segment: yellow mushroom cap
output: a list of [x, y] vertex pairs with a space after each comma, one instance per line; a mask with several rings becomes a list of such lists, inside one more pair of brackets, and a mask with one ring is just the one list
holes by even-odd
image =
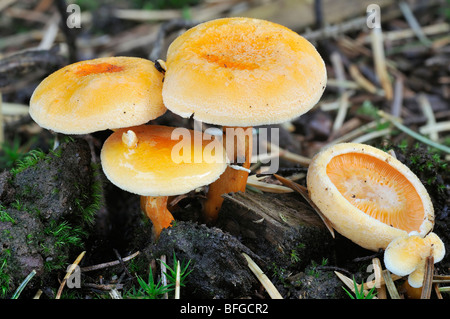
[[163, 100], [168, 109], [184, 118], [192, 116], [198, 120], [212, 124], [230, 126], [252, 126], [285, 122], [306, 112], [316, 104], [323, 93], [326, 83], [326, 71], [324, 62], [312, 44], [293, 31], [283, 26], [264, 20], [248, 18], [222, 18], [200, 24], [190, 29], [173, 41], [168, 50], [163, 91]]
[[335, 229], [341, 234], [364, 248], [376, 251], [383, 249], [395, 238], [416, 231], [420, 236], [424, 236], [431, 231], [434, 225], [434, 212], [431, 200], [424, 186], [413, 172], [406, 166], [389, 154], [369, 145], [354, 143], [341, 143], [324, 149], [313, 157], [308, 169], [307, 180], [307, 188], [312, 201], [330, 221]]
[[412, 233], [395, 238], [387, 247], [384, 254], [384, 262], [387, 269], [391, 272], [399, 276], [404, 276], [408, 275], [408, 282], [411, 287], [418, 288], [422, 286], [424, 275], [426, 258], [433, 255], [434, 263], [441, 261], [444, 257], [445, 253], [445, 247], [442, 241], [435, 233], [431, 233], [424, 237], [417, 234], [417, 232], [412, 232]]
[[226, 154], [221, 143], [215, 143], [211, 136], [198, 137], [192, 130], [154, 125], [142, 125], [135, 127], [118, 129], [106, 139], [101, 151], [101, 161], [103, 170], [108, 179], [121, 189], [143, 196], [168, 196], [184, 194], [201, 186], [209, 184], [216, 180], [225, 170], [227, 166]]
[[134, 57], [107, 57], [78, 62], [67, 66], [53, 73], [43, 80], [35, 90], [30, 100], [29, 112], [34, 121], [44, 128], [64, 134], [86, 134], [102, 130], [134, 126], [143, 124], [164, 114], [167, 110], [163, 104], [162, 93], [163, 75], [155, 68], [154, 63], [148, 60]]

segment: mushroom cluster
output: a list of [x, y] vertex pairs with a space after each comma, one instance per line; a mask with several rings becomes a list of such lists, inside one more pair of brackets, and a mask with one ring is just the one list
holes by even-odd
[[433, 232], [423, 237], [415, 232], [411, 232], [410, 234], [398, 237], [391, 242], [386, 248], [384, 256], [384, 262], [387, 269], [398, 276], [408, 276], [408, 282], [411, 287], [416, 288], [422, 287], [425, 271], [425, 265], [427, 257], [433, 257], [433, 263], [437, 263], [443, 259], [445, 255], [445, 247], [441, 239]]
[[[101, 156], [102, 167], [105, 174], [113, 184], [124, 190], [140, 195], [142, 209], [152, 222], [154, 235], [157, 239], [162, 229], [169, 227], [174, 218], [167, 208], [167, 196], [183, 194], [214, 181], [224, 172], [227, 162], [225, 157], [214, 158], [203, 152], [206, 140], [199, 143], [189, 143], [192, 148], [192, 154], [201, 161], [192, 161], [186, 164], [175, 164], [171, 159], [171, 150], [176, 141], [170, 138], [174, 128], [168, 127], [147, 125], [148, 122], [164, 114], [167, 110], [163, 103], [162, 96], [163, 75], [152, 61], [131, 57], [108, 57], [78, 62], [67, 66], [51, 74], [38, 85], [31, 98], [29, 112], [32, 119], [42, 127], [58, 133], [74, 135], [86, 134], [109, 129], [114, 131], [102, 147]], [[225, 152], [217, 152], [218, 157]]]
[[[263, 20], [239, 17], [218, 19], [198, 24], [175, 39], [169, 47], [163, 69], [149, 60], [130, 57], [108, 57], [74, 63], [55, 72], [42, 81], [31, 97], [29, 112], [34, 121], [44, 128], [64, 134], [85, 134], [108, 129], [115, 131], [106, 139], [101, 151], [101, 160], [104, 173], [113, 184], [127, 191], [141, 196], [141, 208], [153, 223], [154, 237], [158, 238], [161, 231], [170, 226], [174, 218], [167, 208], [168, 196], [183, 194], [202, 186], [209, 185], [203, 213], [205, 222], [210, 223], [216, 220], [222, 204], [224, 193], [245, 191], [252, 153], [253, 126], [281, 123], [302, 115], [313, 107], [323, 94], [327, 79], [325, 64], [314, 46], [294, 31], [278, 24]], [[311, 200], [337, 231], [362, 247], [376, 251], [385, 250], [385, 264], [390, 271], [401, 276], [409, 275], [408, 281], [412, 287], [420, 287], [423, 280], [424, 259], [432, 255], [436, 263], [444, 257], [445, 247], [437, 235], [433, 233], [434, 213], [430, 198], [420, 180], [404, 165], [393, 156], [369, 145], [350, 143], [341, 143], [321, 150], [312, 160], [307, 173], [307, 188]], [[223, 133], [220, 138], [221, 152], [205, 154], [208, 143], [217, 138], [202, 133], [201, 144], [189, 139], [187, 162], [174, 162], [173, 151], [177, 143], [173, 135], [175, 128], [147, 124], [168, 110], [180, 116], [222, 127]], [[191, 137], [195, 137], [195, 132], [188, 130]]]
[[[166, 62], [158, 59], [158, 65], [145, 59], [126, 57], [111, 57], [79, 62], [66, 66], [44, 79], [36, 89], [30, 101], [30, 115], [41, 127], [64, 134], [88, 134], [96, 131], [110, 129], [114, 131], [105, 142], [101, 151], [102, 168], [110, 181], [118, 187], [141, 196], [141, 207], [153, 224], [155, 237], [174, 220], [167, 206], [167, 197], [184, 193], [201, 186], [209, 185], [204, 214], [205, 222], [215, 222], [225, 193], [245, 190], [251, 160], [253, 126], [280, 123], [301, 115], [314, 106], [322, 95], [326, 84], [326, 70], [324, 62], [312, 44], [290, 29], [268, 21], [249, 18], [221, 18], [197, 25], [175, 39], [168, 49]], [[171, 151], [175, 145], [173, 134], [174, 128], [148, 125], [148, 122], [164, 114], [168, 109], [176, 114], [223, 127], [224, 134], [220, 138], [224, 152], [216, 152], [214, 161], [205, 157], [201, 162], [182, 163], [174, 162]], [[205, 156], [205, 143], [192, 143], [193, 155], [199, 152]], [[215, 138], [202, 134], [205, 140], [210, 141]]]

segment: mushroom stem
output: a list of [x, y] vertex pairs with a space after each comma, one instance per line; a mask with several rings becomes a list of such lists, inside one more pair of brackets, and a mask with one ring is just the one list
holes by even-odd
[[[203, 217], [206, 223], [210, 224], [216, 221], [224, 199], [221, 194], [240, 191], [245, 193], [245, 190], [249, 173], [247, 170], [238, 170], [228, 166], [223, 174], [216, 181], [209, 185], [209, 189], [207, 194], [207, 198], [204, 204]], [[247, 169], [251, 166], [252, 146], [253, 141], [252, 134], [252, 127], [240, 128], [223, 127], [223, 142], [226, 147], [227, 154], [230, 161], [230, 164], [237, 161], [239, 162], [243, 160], [242, 167]], [[235, 135], [229, 136], [228, 143], [226, 131], [228, 129], [242, 129], [248, 133], [243, 136]], [[230, 138], [236, 136], [237, 138], [233, 148], [228, 147], [231, 145]], [[245, 154], [245, 159], [238, 159], [239, 154]]]
[[158, 239], [162, 230], [171, 226], [172, 221], [175, 220], [173, 216], [167, 208], [168, 196], [141, 196], [140, 200], [141, 208], [150, 219], [153, 225], [153, 233], [156, 239]]

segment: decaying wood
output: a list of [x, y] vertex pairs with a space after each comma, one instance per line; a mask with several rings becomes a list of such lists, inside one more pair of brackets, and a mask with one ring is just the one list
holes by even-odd
[[335, 238], [335, 236], [333, 226], [330, 221], [320, 210], [310, 198], [306, 187], [304, 187], [290, 180], [275, 174], [274, 176], [285, 185], [291, 188], [301, 194], [304, 199], [308, 202], [318, 215], [324, 223], [333, 238]]
[[320, 246], [323, 254], [323, 246], [331, 245], [333, 239], [321, 220], [314, 211], [303, 199], [299, 194], [294, 193], [276, 194], [267, 193], [261, 194], [251, 192], [224, 194], [224, 202], [218, 220], [218, 226], [238, 238], [254, 252], [263, 258], [278, 258], [282, 259], [289, 255], [293, 250], [299, 251], [299, 245], [308, 249], [301, 249], [300, 254], [313, 254], [309, 256], [300, 256], [305, 262], [316, 259], [320, 261], [323, 256], [314, 258], [314, 246]]

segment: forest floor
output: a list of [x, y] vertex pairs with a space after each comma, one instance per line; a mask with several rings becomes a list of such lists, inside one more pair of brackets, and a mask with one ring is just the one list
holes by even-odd
[[[306, 199], [271, 175], [260, 175], [260, 164], [253, 165], [246, 193], [226, 194], [219, 220], [212, 226], [203, 224], [200, 214], [206, 188], [173, 199], [170, 207], [177, 222], [156, 241], [152, 240], [152, 226], [140, 210], [139, 197], [121, 190], [109, 182], [103, 174], [99, 157], [101, 146], [111, 132], [101, 132], [80, 136], [58, 136], [38, 126], [27, 113], [30, 96], [42, 79], [54, 71], [72, 62], [106, 56], [135, 56], [150, 59], [164, 58], [168, 45], [186, 26], [219, 17], [246, 16], [270, 20], [287, 26], [313, 42], [327, 66], [328, 82], [321, 100], [312, 110], [291, 122], [276, 126], [280, 133], [280, 167], [277, 174], [306, 187], [307, 162], [323, 147], [342, 142], [364, 143], [392, 152], [418, 176], [429, 193], [435, 209], [435, 231], [450, 248], [450, 176], [448, 167], [450, 140], [450, 14], [449, 1], [266, 1], [262, 0], [186, 1], [78, 2], [82, 19], [77, 21], [63, 0], [19, 1], [0, 1], [0, 83], [2, 119], [0, 162], [0, 298], [12, 298], [28, 275], [32, 275], [19, 298], [65, 299], [173, 298], [177, 290], [171, 283], [176, 274], [176, 260], [181, 264], [181, 299], [267, 299], [273, 297], [248, 266], [247, 255], [261, 268], [276, 291], [285, 299], [350, 299], [353, 279], [359, 284], [373, 278], [373, 266], [382, 260], [382, 253], [365, 250], [336, 232], [334, 238]], [[431, 299], [448, 299], [450, 260], [448, 251], [443, 260], [435, 265]], [[393, 285], [383, 285], [376, 293], [379, 298], [411, 298], [415, 295], [406, 287], [405, 278], [395, 278]], [[192, 128], [193, 122], [168, 112], [151, 123]], [[368, 16], [366, 12], [372, 4], [379, 4], [381, 28], [370, 27], [378, 16]], [[69, 264], [78, 264], [81, 275], [65, 277]], [[65, 28], [69, 20], [81, 28]]]

